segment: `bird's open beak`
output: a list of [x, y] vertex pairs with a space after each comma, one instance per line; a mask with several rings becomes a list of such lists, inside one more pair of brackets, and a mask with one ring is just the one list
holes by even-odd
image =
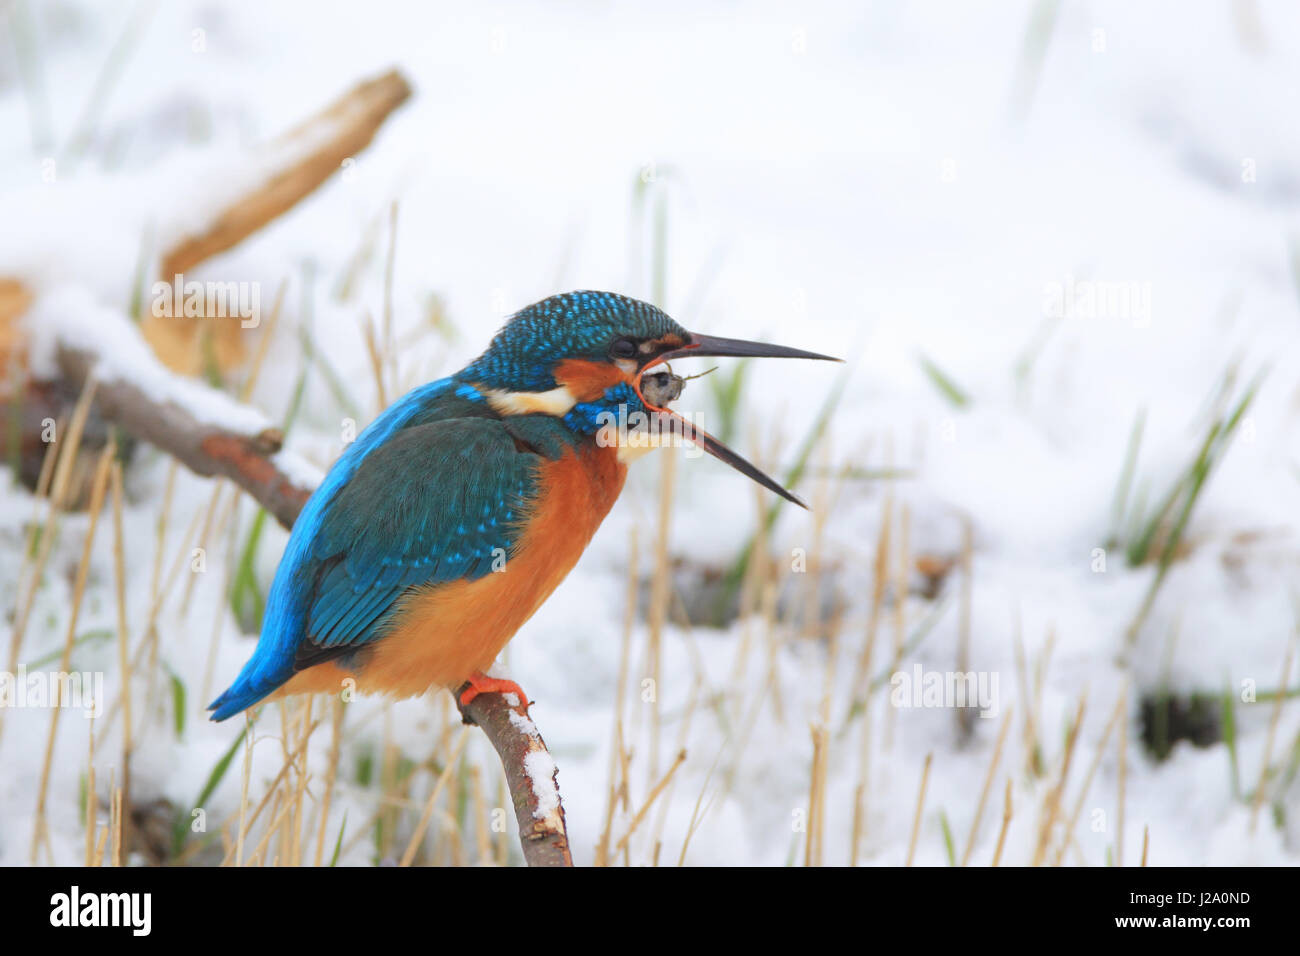
[[659, 356], [659, 360], [668, 360], [690, 356], [709, 357], [766, 357], [797, 358], [834, 361], [843, 361], [831, 356], [793, 348], [752, 341], [709, 336], [692, 333], [690, 341], [680, 348]]
[[[774, 357], [842, 361], [833, 357], [804, 350], [758, 342], [709, 336], [692, 333], [689, 342], [683, 346], [660, 355], [640, 371], [642, 376], [649, 369], [662, 362], [684, 357]], [[680, 431], [683, 437], [763, 486], [805, 509], [807, 505], [798, 497], [736, 452], [717, 439], [672, 410], [647, 403], [654, 411], [671, 417]], [[636, 385], [637, 393], [641, 395], [639, 374]]]

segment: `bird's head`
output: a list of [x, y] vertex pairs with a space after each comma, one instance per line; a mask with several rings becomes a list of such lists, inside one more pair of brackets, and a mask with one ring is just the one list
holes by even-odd
[[[512, 315], [484, 353], [456, 377], [478, 389], [501, 414], [548, 414], [562, 419], [569, 428], [605, 443], [620, 443], [620, 453], [634, 446], [639, 450], [666, 444], [675, 435], [696, 445], [794, 503], [804, 503], [731, 449], [666, 406], [680, 393], [681, 379], [654, 368], [671, 359], [693, 356], [785, 357], [832, 360], [831, 356], [763, 343], [714, 337], [689, 332], [657, 307], [613, 292], [579, 291], [549, 297]], [[634, 441], [628, 441], [627, 427], [638, 433]]]

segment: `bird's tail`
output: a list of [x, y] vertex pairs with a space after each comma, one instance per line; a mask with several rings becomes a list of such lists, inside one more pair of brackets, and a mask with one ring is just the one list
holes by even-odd
[[258, 675], [252, 665], [255, 661], [250, 661], [231, 686], [206, 707], [211, 712], [210, 719], [215, 722], [223, 721], [243, 711], [264, 699], [283, 683], [284, 679], [268, 679], [263, 675]]

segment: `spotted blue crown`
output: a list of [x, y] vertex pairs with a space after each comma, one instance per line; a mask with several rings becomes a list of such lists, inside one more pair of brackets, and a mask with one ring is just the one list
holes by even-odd
[[674, 333], [686, 338], [688, 333], [660, 309], [645, 302], [609, 292], [577, 291], [549, 297], [512, 315], [481, 356], [456, 376], [462, 381], [483, 383], [486, 387], [514, 391], [547, 391], [558, 386], [552, 376], [553, 366], [559, 357], [607, 361], [610, 343], [620, 335], [652, 340]]

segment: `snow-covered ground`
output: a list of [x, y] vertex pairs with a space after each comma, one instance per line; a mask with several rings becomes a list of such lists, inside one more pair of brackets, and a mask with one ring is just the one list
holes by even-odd
[[[863, 719], [847, 717], [868, 623], [884, 499], [892, 494], [892, 561], [897, 561], [905, 505], [910, 555], [956, 559], [970, 523], [969, 665], [996, 686], [995, 711], [963, 742], [953, 708], [891, 707], [888, 684], [873, 694], [859, 862], [896, 865], [907, 859], [924, 765], [933, 754], [913, 856], [918, 864], [946, 863], [945, 826], [962, 856], [1004, 716], [1012, 719], [970, 862], [993, 859], [1008, 777], [1015, 807], [1001, 861], [1031, 862], [1082, 694], [1085, 713], [1059, 803], [1063, 820], [1080, 810], [1065, 862], [1107, 863], [1122, 835], [1124, 864], [1137, 862], [1146, 830], [1152, 864], [1300, 862], [1300, 780], [1288, 773], [1300, 732], [1300, 705], [1272, 705], [1300, 612], [1300, 176], [1300, 9], [1288, 3], [725, 4], [389, 3], [139, 4], [21, 0], [0, 9], [0, 270], [51, 296], [75, 285], [111, 308], [129, 303], [141, 256], [210, 211], [233, 155], [283, 132], [361, 78], [397, 65], [416, 94], [340, 176], [248, 242], [198, 268], [194, 278], [258, 283], [265, 304], [287, 279], [287, 305], [250, 403], [281, 421], [303, 362], [298, 331], [304, 324], [368, 416], [377, 404], [360, 319], [382, 314], [388, 208], [399, 201], [393, 303], [405, 387], [453, 370], [478, 353], [507, 313], [558, 290], [595, 287], [650, 297], [649, 229], [639, 227], [634, 184], [666, 206], [665, 308], [689, 328], [845, 355], [850, 377], [814, 466], [902, 470], [899, 478], [844, 481], [819, 538], [812, 517], [784, 508], [770, 543], [780, 569], [802, 548], [847, 602], [836, 642], [791, 621], [666, 629], [656, 702], [642, 702], [647, 623], [632, 632], [626, 729], [633, 749], [631, 806], [612, 827], [617, 841], [656, 780], [648, 773], [652, 707], [660, 707], [659, 774], [682, 746], [687, 758], [628, 844], [632, 864], [676, 862], [693, 823], [686, 863], [773, 864], [804, 860], [815, 726], [830, 716], [821, 822], [824, 863], [850, 862]], [[660, 460], [637, 464], [624, 495], [578, 567], [510, 647], [507, 669], [538, 702], [532, 714], [553, 752], [577, 862], [591, 862], [604, 820], [631, 529], [647, 574], [658, 526]], [[188, 810], [239, 726], [207, 724], [201, 710], [251, 653], [224, 591], [254, 514], [246, 500], [191, 582], [187, 568], [157, 615], [160, 670], [139, 676], [133, 795]], [[1183, 544], [1126, 658], [1126, 634], [1157, 571], [1111, 547], [1112, 505], [1136, 419], [1144, 421], [1128, 510], [1151, 510], [1196, 454], [1214, 416], [1213, 393], [1232, 367], [1234, 401], [1258, 371], [1268, 373], [1190, 514]], [[358, 784], [354, 768], [387, 743], [423, 762], [453, 715], [446, 696], [351, 705], [328, 833], [359, 828], [379, 809], [379, 783]], [[755, 498], [745, 479], [706, 458], [678, 461], [669, 548], [696, 568], [729, 566], [755, 528]], [[739, 443], [782, 437], [776, 471], [790, 464], [838, 372], [818, 363], [769, 363], [749, 369]], [[33, 707], [0, 712], [0, 865], [27, 862], [50, 713]], [[144, 449], [127, 472], [126, 541], [132, 642], [147, 626], [168, 459]], [[1143, 748], [1139, 700], [1162, 689], [1234, 698], [1235, 746], [1178, 744], [1163, 762]], [[56, 742], [48, 808], [54, 861], [80, 861], [88, 723], [65, 713]], [[64, 520], [26, 632], [22, 662], [47, 658], [63, 645], [87, 516]], [[903, 674], [958, 667], [963, 575], [954, 570], [927, 599], [913, 570], [902, 629], [937, 622], [900, 660]], [[313, 374], [289, 447], [322, 468], [340, 451], [341, 407], [323, 375]], [[23, 545], [36, 503], [6, 473], [0, 520], [0, 606], [22, 604]], [[161, 564], [187, 554], [214, 494], [212, 482], [177, 472]], [[116, 627], [111, 520], [100, 521], [78, 634]], [[248, 784], [254, 804], [283, 763], [278, 713], [266, 710]], [[118, 657], [110, 639], [77, 645], [74, 668], [104, 671], [112, 710]], [[887, 589], [870, 673], [890, 674], [898, 614]], [[120, 748], [120, 715], [97, 743], [96, 785], [103, 800]], [[203, 809], [222, 822], [240, 805], [239, 760]], [[1124, 806], [1115, 733], [1098, 749], [1127, 680]], [[267, 586], [286, 535], [268, 523], [255, 566]], [[401, 820], [397, 856], [433, 781], [422, 772]], [[378, 237], [350, 298], [336, 293], [367, 236]], [[496, 756], [474, 736], [467, 749], [495, 795]], [[689, 385], [678, 407], [718, 416], [701, 381]], [[328, 759], [328, 726], [309, 751], [315, 796]], [[924, 355], [968, 397], [955, 405], [923, 370]], [[439, 295], [455, 333], [428, 332], [428, 301]], [[1040, 744], [1042, 772], [1028, 771], [1026, 715]], [[360, 839], [340, 862], [370, 863], [374, 844]], [[1258, 813], [1251, 806], [1267, 752], [1271, 768]], [[173, 717], [174, 686], [186, 688], [184, 728]]]

